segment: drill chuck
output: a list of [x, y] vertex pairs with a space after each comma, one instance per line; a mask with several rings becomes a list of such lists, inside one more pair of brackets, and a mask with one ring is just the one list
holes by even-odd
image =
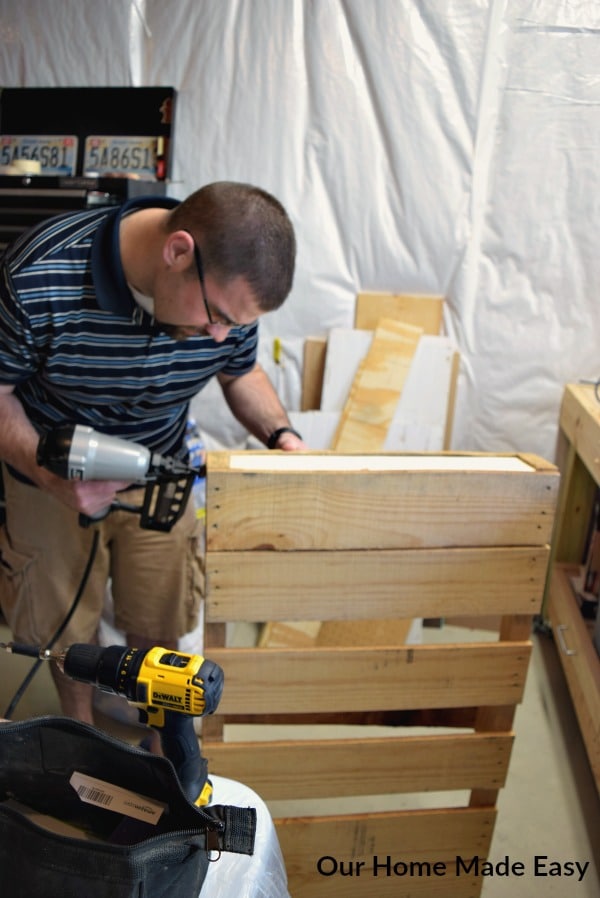
[[135, 673], [132, 669], [132, 656], [138, 656], [136, 665], [138, 669], [144, 653], [119, 645], [104, 647], [86, 644], [73, 644], [62, 656], [61, 670], [71, 679], [97, 686], [101, 690], [121, 695], [132, 701], [136, 701], [135, 688]]

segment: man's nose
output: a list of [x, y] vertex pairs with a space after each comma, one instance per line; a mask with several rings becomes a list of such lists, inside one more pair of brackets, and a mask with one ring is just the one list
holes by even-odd
[[230, 328], [230, 326], [222, 324], [216, 323], [214, 324], [208, 324], [205, 329], [215, 342], [223, 342], [227, 338]]

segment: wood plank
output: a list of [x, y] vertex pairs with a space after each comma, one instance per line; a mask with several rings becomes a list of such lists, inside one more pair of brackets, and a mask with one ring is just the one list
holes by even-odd
[[498, 789], [505, 784], [513, 740], [512, 734], [479, 734], [468, 734], [373, 737], [319, 740], [311, 739], [246, 742], [203, 742], [203, 754], [208, 759], [209, 769], [217, 775], [242, 781], [267, 800], [293, 799], [303, 795], [317, 795], [321, 797], [407, 793], [423, 791]]
[[301, 411], [319, 410], [321, 403], [321, 396], [327, 347], [327, 339], [323, 337], [310, 337], [305, 340], [304, 345], [301, 396]]
[[597, 484], [600, 484], [600, 455], [598, 451], [598, 433], [600, 429], [600, 405], [596, 399], [593, 385], [571, 384], [565, 388], [561, 405], [560, 418], [560, 425], [561, 429], [571, 442]]
[[309, 621], [456, 616], [482, 614], [537, 614], [540, 609], [549, 551], [546, 547], [430, 549], [278, 552], [269, 551], [237, 552], [208, 552], [206, 559], [206, 618], [209, 622], [245, 620], [252, 621]]
[[[476, 712], [475, 725], [476, 732], [505, 732], [512, 729], [516, 709], [515, 704], [503, 706], [496, 705], [492, 707], [486, 706], [479, 707]], [[500, 629], [500, 640], [510, 642], [529, 638], [531, 634], [532, 618], [527, 615], [504, 615], [502, 619]], [[487, 806], [496, 804], [498, 797], [499, 788], [478, 788], [471, 791], [470, 806]]]
[[[512, 730], [516, 710], [516, 706], [512, 704], [503, 706], [497, 705], [478, 708], [476, 712], [475, 727], [477, 732], [506, 732]], [[493, 806], [497, 803], [499, 788], [478, 788], [472, 790], [470, 800], [470, 807], [478, 807]]]
[[600, 660], [573, 595], [568, 576], [574, 570], [568, 566], [556, 565], [552, 572], [548, 610], [550, 620], [557, 645], [557, 651], [568, 685], [595, 781], [600, 792]]
[[413, 624], [413, 620], [404, 620], [396, 618], [372, 619], [366, 620], [327, 620], [323, 621], [317, 635], [316, 642], [318, 646], [330, 646], [401, 645], [406, 644]]
[[[491, 461], [490, 457], [466, 453], [409, 455], [396, 454], [372, 456], [382, 464], [417, 458], [432, 466], [429, 471], [344, 469], [344, 462], [369, 461], [370, 456], [346, 456], [335, 453], [293, 453], [303, 459], [288, 459], [289, 453], [235, 453], [209, 452], [207, 483], [207, 551], [250, 549], [331, 549], [472, 546], [546, 545], [550, 540], [559, 479], [557, 468], [499, 471], [468, 469], [479, 459]], [[284, 462], [335, 462], [336, 468], [309, 470], [278, 467], [276, 455]], [[465, 463], [465, 470], [434, 470], [438, 460]], [[274, 466], [266, 470], [243, 469], [254, 461]], [[243, 465], [232, 469], [230, 464]]]
[[449, 451], [452, 447], [452, 438], [458, 386], [458, 381], [460, 369], [460, 353], [454, 352], [452, 360], [452, 368], [450, 378], [450, 386], [447, 405], [447, 413], [445, 426], [443, 446], [444, 450]]
[[[302, 621], [292, 622], [286, 620], [282, 621], [270, 621], [263, 626], [259, 639], [258, 645], [262, 648], [289, 648], [312, 647], [316, 645], [316, 641], [321, 625], [319, 621]], [[233, 620], [238, 620], [241, 615], [237, 615]], [[270, 615], [263, 615], [261, 620]]]
[[568, 522], [568, 526], [561, 526], [553, 547], [556, 562], [583, 563], [595, 498], [595, 488], [593, 479], [571, 443], [567, 469], [561, 471], [561, 485], [555, 522]]
[[530, 642], [523, 642], [381, 648], [327, 648], [287, 650], [257, 648], [213, 649], [210, 657], [226, 671], [227, 684], [219, 708], [221, 714], [249, 714], [357, 711], [370, 710], [399, 710], [413, 708], [446, 708], [485, 705], [510, 705], [521, 701], [531, 646]]
[[354, 379], [349, 397], [343, 409], [339, 427], [331, 447], [338, 451], [376, 451], [382, 449], [417, 346], [423, 330], [388, 319], [382, 319], [377, 326], [369, 349]]
[[422, 328], [424, 333], [434, 335], [441, 333], [444, 299], [441, 295], [398, 293], [378, 291], [368, 291], [358, 293], [355, 306], [355, 327], [374, 331], [381, 319], [391, 319]]
[[[468, 863], [475, 857], [485, 859], [489, 851], [496, 814], [493, 808], [378, 813], [359, 815], [275, 819], [275, 823], [287, 870], [290, 893], [296, 898], [321, 898], [325, 893], [332, 898], [362, 898], [366, 895], [375, 895], [379, 898], [396, 898], [400, 895], [421, 896], [425, 898], [477, 898], [484, 879], [457, 869], [457, 857]], [[330, 871], [326, 876], [319, 872], [320, 858], [332, 858], [345, 864], [346, 876], [333, 872], [332, 861], [321, 861], [321, 870]], [[394, 871], [394, 864], [413, 861], [413, 868], [404, 875], [400, 866]], [[389, 856], [392, 867], [389, 876], [386, 865]], [[432, 864], [444, 864], [434, 872]], [[362, 861], [363, 867], [355, 866]]]
[[388, 618], [373, 620], [351, 620], [300, 621], [270, 622], [263, 625], [258, 645], [267, 648], [285, 648], [351, 645], [402, 645], [407, 643], [414, 621]]
[[556, 471], [556, 466], [537, 455], [530, 453], [494, 453], [461, 451], [441, 452], [365, 452], [306, 451], [302, 453], [290, 453], [261, 450], [252, 451], [238, 450], [228, 451], [224, 450], [210, 451], [207, 455], [212, 473], [238, 472], [255, 473], [288, 474], [293, 471], [311, 475], [338, 471], [345, 474], [350, 474], [360, 471], [376, 474], [383, 472], [421, 474], [435, 472], [451, 472], [456, 474], [481, 472], [490, 473], [535, 473]]

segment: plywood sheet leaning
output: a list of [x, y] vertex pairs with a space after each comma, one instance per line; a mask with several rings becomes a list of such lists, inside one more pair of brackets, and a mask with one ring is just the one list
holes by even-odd
[[355, 308], [355, 328], [373, 330], [377, 327], [379, 320], [387, 317], [410, 325], [422, 327], [425, 334], [436, 335], [440, 333], [442, 324], [444, 297], [436, 295], [395, 293], [370, 291], [358, 293]]
[[390, 319], [383, 319], [379, 323], [366, 356], [356, 376], [337, 431], [332, 448], [337, 451], [375, 452], [382, 448], [405, 381], [423, 329], [404, 324]]

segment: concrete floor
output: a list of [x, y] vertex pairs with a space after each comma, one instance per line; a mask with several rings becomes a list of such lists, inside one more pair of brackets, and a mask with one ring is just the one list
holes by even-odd
[[[523, 703], [517, 711], [515, 726], [516, 737], [506, 786], [499, 795], [498, 817], [492, 844], [491, 859], [498, 862], [506, 856], [524, 861], [531, 874], [519, 880], [494, 878], [486, 880], [482, 894], [484, 898], [540, 898], [592, 898], [600, 895], [600, 797], [593, 779], [564, 678], [552, 639], [547, 636], [534, 636], [534, 649]], [[578, 877], [534, 876], [532, 872], [535, 856], [547, 856], [548, 872], [551, 861], [578, 861], [589, 866], [581, 882], [577, 882]]]
[[[489, 859], [496, 864], [509, 857], [510, 861], [525, 863], [525, 875], [521, 878], [496, 876], [484, 878], [483, 898], [576, 898], [597, 898], [600, 894], [600, 798], [591, 774], [562, 672], [552, 640], [549, 636], [536, 634], [524, 701], [518, 710], [515, 723], [516, 737], [507, 784], [500, 794], [498, 818]], [[48, 669], [43, 666], [13, 715], [13, 719], [60, 712]], [[31, 664], [30, 660], [0, 653], [0, 717]], [[589, 867], [580, 882], [578, 876], [534, 875], [535, 857], [545, 857], [546, 873], [558, 870], [552, 863], [578, 862]], [[0, 642], [10, 637], [7, 631], [0, 626]], [[272, 807], [272, 814], [280, 813], [280, 808]], [[453, 634], [444, 632], [445, 640]]]

